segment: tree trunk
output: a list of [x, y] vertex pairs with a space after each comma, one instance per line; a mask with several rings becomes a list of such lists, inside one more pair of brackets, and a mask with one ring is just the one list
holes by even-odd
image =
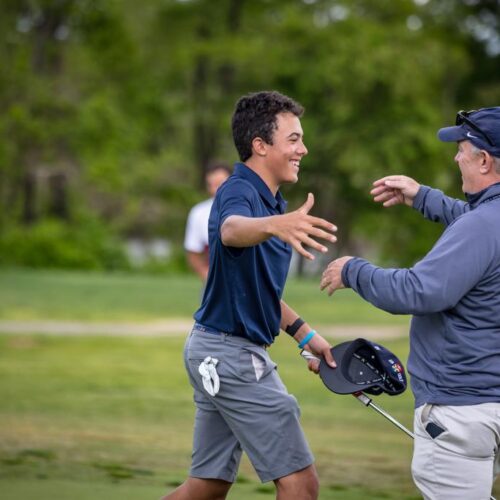
[[37, 217], [36, 208], [36, 204], [37, 184], [36, 175], [31, 171], [26, 172], [22, 181], [23, 202], [23, 206], [22, 219], [23, 224], [28, 225], [34, 223]]
[[69, 216], [68, 210], [67, 187], [67, 179], [65, 174], [61, 172], [52, 175], [49, 179], [50, 196], [49, 209], [50, 215], [63, 220], [68, 220]]

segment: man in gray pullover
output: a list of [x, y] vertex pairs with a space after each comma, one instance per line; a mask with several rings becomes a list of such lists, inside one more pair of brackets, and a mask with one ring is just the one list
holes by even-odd
[[440, 129], [437, 136], [442, 140], [459, 144], [455, 160], [461, 171], [466, 202], [447, 197], [441, 191], [419, 184], [409, 177], [393, 175], [375, 181], [372, 191], [375, 200], [387, 207], [399, 204], [406, 204], [421, 212], [426, 219], [442, 223], [445, 227], [443, 234], [427, 255], [410, 269], [383, 269], [357, 257], [342, 257], [331, 262], [322, 275], [321, 290], [326, 289], [330, 295], [337, 289], [349, 287], [375, 306], [394, 314], [412, 314], [408, 368], [415, 400], [415, 439], [412, 466], [413, 479], [426, 500], [480, 500], [489, 498], [495, 476], [500, 470], [500, 161], [500, 106], [476, 111], [458, 113], [455, 126]]

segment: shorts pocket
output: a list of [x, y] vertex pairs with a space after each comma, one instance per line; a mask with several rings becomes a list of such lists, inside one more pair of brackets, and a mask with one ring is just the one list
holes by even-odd
[[259, 351], [259, 349], [247, 348], [242, 348], [239, 355], [241, 371], [241, 375], [246, 381], [259, 382], [272, 372], [277, 366], [266, 354]]
[[474, 459], [487, 459], [494, 456], [494, 444], [493, 435], [486, 422], [476, 412], [474, 407], [468, 406], [452, 406], [432, 405], [427, 421], [423, 421], [424, 425], [433, 424], [445, 430], [433, 439], [438, 445], [451, 452]]

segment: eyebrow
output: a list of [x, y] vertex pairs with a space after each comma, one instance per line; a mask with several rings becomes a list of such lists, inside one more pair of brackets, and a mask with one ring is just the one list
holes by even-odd
[[304, 135], [298, 132], [291, 132], [293, 133], [289, 134], [288, 138], [293, 138], [291, 137], [296, 136], [298, 138], [302, 137]]

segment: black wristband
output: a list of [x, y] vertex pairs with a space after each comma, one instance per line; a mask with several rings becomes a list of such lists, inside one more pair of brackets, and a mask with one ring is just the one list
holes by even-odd
[[301, 317], [299, 317], [292, 323], [294, 324], [289, 325], [285, 328], [285, 332], [291, 336], [293, 337], [297, 332], [298, 330], [305, 322]]

